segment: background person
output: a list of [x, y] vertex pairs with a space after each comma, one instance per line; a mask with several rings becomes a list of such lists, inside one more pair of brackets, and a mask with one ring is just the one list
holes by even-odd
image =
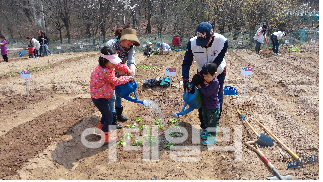
[[115, 75], [115, 71], [119, 72], [120, 71], [127, 72], [131, 73], [131, 71], [125, 64], [121, 64], [121, 60], [118, 56], [116, 51], [110, 47], [106, 46], [101, 49], [99, 60], [99, 65], [94, 68], [91, 73], [91, 80], [90, 84], [91, 96], [94, 105], [98, 108], [102, 115], [98, 128], [105, 132], [100, 135], [105, 135], [105, 144], [116, 139], [109, 136], [109, 131], [110, 133], [109, 127], [112, 123], [113, 117], [111, 110], [110, 102], [111, 98], [114, 94], [115, 86], [119, 85], [124, 84], [130, 81], [134, 81], [134, 78], [130, 76], [124, 76], [117, 78]]
[[[206, 22], [201, 22], [198, 26], [196, 30], [197, 36], [191, 38], [187, 45], [187, 46], [182, 66], [182, 72], [184, 92], [188, 91], [189, 85], [189, 75], [190, 67], [193, 61], [193, 57], [195, 57], [197, 66], [197, 72], [201, 71], [204, 64], [208, 62], [212, 62], [218, 64], [217, 73], [217, 78], [219, 82], [219, 94], [218, 96], [220, 104], [220, 114], [219, 118], [220, 120], [222, 110], [223, 100], [223, 88], [226, 72], [226, 63], [224, 57], [228, 47], [228, 41], [223, 35], [215, 33], [213, 31], [212, 25]], [[203, 105], [199, 110], [199, 117], [201, 124], [202, 132], [201, 130], [201, 135], [205, 135], [206, 131], [206, 127], [205, 123], [203, 119], [202, 111]]]
[[34, 57], [37, 58], [38, 58], [38, 52], [40, 48], [40, 43], [34, 38], [26, 37], [28, 38], [26, 38], [29, 43], [34, 50]]
[[0, 35], [0, 37], [1, 43], [0, 41], [1, 54], [5, 62], [8, 62], [7, 50], [6, 46], [7, 42], [4, 36], [2, 35]]
[[258, 29], [254, 37], [254, 38], [256, 45], [255, 49], [257, 54], [259, 54], [260, 48], [262, 43], [264, 43], [264, 41], [267, 43], [266, 33], [267, 27], [268, 26], [264, 25]]
[[[136, 69], [134, 56], [135, 52], [135, 50], [134, 46], [140, 46], [140, 43], [136, 35], [136, 30], [131, 28], [129, 24], [122, 29], [122, 30], [120, 35], [118, 34], [115, 35], [121, 38], [117, 39], [112, 39], [107, 42], [106, 46], [111, 46], [116, 50], [119, 57], [122, 61], [122, 64], [127, 64], [127, 65], [131, 71], [133, 77], [135, 74], [135, 69]], [[111, 110], [114, 116], [114, 120], [113, 122], [119, 129], [123, 126], [117, 122], [119, 121], [123, 122], [129, 119], [128, 117], [123, 114], [123, 110], [124, 108], [122, 104], [122, 99], [118, 94], [114, 94], [114, 95], [110, 101], [111, 105]], [[118, 72], [120, 73], [116, 76], [124, 75], [126, 73], [122, 72]], [[120, 33], [120, 31], [116, 31], [114, 32]]]
[[24, 49], [29, 51], [29, 56], [28, 54], [29, 58], [33, 58], [34, 50], [31, 46], [29, 43], [28, 48]]
[[282, 55], [280, 54], [279, 54], [278, 50], [279, 46], [279, 42], [285, 35], [286, 37], [286, 33], [281, 31], [276, 31], [278, 32], [274, 32], [271, 36], [271, 40], [273, 45], [273, 55]]
[[51, 56], [52, 54], [50, 50], [49, 51], [48, 45], [49, 39], [45, 32], [41, 32], [41, 39], [43, 43], [44, 55], [44, 56], [47, 55], [45, 56], [49, 55], [46, 53], [49, 52]]
[[152, 52], [152, 43], [150, 42], [148, 42], [147, 45], [144, 50], [144, 55], [148, 56], [149, 58]]
[[165, 54], [163, 53], [168, 54], [171, 52], [171, 49], [169, 45], [165, 43], [163, 43], [157, 42], [157, 48], [160, 48], [159, 53], [161, 54]]

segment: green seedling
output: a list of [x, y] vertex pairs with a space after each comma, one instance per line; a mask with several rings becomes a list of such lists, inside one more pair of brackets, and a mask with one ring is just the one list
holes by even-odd
[[148, 134], [144, 134], [146, 135], [141, 136], [147, 139], [150, 139], [155, 136]]
[[160, 124], [161, 119], [156, 118], [155, 121], [152, 121], [151, 124]]
[[176, 124], [178, 122], [177, 119], [171, 119], [166, 123], [171, 124]]
[[11, 72], [10, 75], [13, 76], [15, 75], [15, 72]]
[[131, 139], [133, 136], [133, 134], [131, 133], [126, 133], [124, 136], [124, 138]]
[[150, 139], [149, 144], [149, 146], [152, 146], [153, 143], [156, 143], [157, 145], [158, 141], [156, 140], [154, 140]]
[[175, 149], [174, 145], [172, 144], [174, 143], [170, 143], [164, 146], [165, 150], [168, 146], [170, 149]]
[[121, 144], [123, 146], [127, 145], [126, 144], [126, 142], [122, 139], [121, 139], [116, 143], [116, 147], [117, 146]]
[[147, 67], [150, 69], [153, 67], [150, 65]]
[[136, 123], [140, 124], [139, 123], [143, 120], [138, 117], [140, 116], [137, 116]]
[[136, 146], [143, 145], [143, 142], [141, 138], [137, 140], [135, 140], [134, 145]]
[[169, 134], [170, 136], [174, 137], [175, 136], [177, 137], [182, 136], [180, 134], [176, 132], [171, 132], [173, 133]]
[[157, 66], [153, 67], [153, 70], [156, 70], [157, 68]]
[[125, 126], [128, 128], [134, 128], [139, 125], [135, 122], [136, 123], [134, 123], [130, 125]]
[[149, 126], [145, 125], [141, 125], [139, 128], [140, 131], [143, 131], [143, 129], [147, 129], [145, 130], [149, 131]]
[[158, 129], [166, 129], [166, 127], [160, 124], [157, 125]]

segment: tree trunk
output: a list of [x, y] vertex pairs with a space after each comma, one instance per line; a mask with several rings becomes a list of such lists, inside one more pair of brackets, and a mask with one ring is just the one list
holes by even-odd
[[151, 34], [151, 25], [150, 21], [151, 17], [151, 2], [152, 1], [148, 0], [148, 14], [147, 18], [148, 22], [147, 24], [146, 33]]

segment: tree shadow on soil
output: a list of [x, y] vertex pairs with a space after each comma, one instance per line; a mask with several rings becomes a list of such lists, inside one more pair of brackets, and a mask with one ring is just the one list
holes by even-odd
[[[88, 128], [96, 128], [100, 119], [96, 116], [93, 115], [81, 120], [73, 126], [68, 129], [63, 135], [71, 135], [73, 138], [69, 140], [58, 143], [56, 148], [51, 154], [52, 160], [68, 169], [72, 169], [74, 165], [73, 163], [79, 161], [80, 159], [89, 157], [97, 154], [107, 149], [108, 149], [108, 145], [104, 145], [98, 148], [89, 148], [84, 145], [81, 141], [81, 136], [83, 131]], [[95, 142], [101, 139], [100, 135], [96, 135], [92, 134], [94, 135], [89, 135], [84, 138], [88, 141]]]

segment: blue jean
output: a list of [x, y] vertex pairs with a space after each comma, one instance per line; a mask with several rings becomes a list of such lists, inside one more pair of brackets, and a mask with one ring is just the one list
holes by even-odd
[[51, 54], [52, 54], [48, 47], [48, 44], [44, 44], [44, 49], [45, 47], [44, 51], [44, 55], [48, 56], [46, 55], [48, 55], [47, 52], [47, 51]]
[[271, 38], [273, 46], [273, 53], [279, 54], [278, 53], [279, 43], [276, 35], [271, 35]]
[[109, 132], [109, 127], [112, 123], [113, 119], [113, 117], [110, 106], [110, 102], [111, 98], [110, 99], [102, 98], [96, 99], [92, 98], [92, 101], [97, 108], [98, 108], [102, 115], [100, 123], [101, 122], [103, 125], [102, 131], [105, 132]]
[[110, 99], [109, 98], [109, 102], [111, 110], [111, 111], [114, 115], [115, 112], [116, 114], [115, 107], [122, 107], [122, 99], [114, 90], [114, 93]]
[[[219, 88], [218, 96], [220, 104], [220, 108], [219, 121], [222, 113], [223, 97], [223, 90], [224, 82], [226, 74], [226, 66], [225, 68], [221, 74], [217, 76], [217, 78], [219, 82], [220, 87]], [[200, 127], [204, 129], [208, 128], [207, 127], [203, 119], [202, 108], [201, 106], [198, 110], [199, 112], [199, 118], [201, 123]]]

